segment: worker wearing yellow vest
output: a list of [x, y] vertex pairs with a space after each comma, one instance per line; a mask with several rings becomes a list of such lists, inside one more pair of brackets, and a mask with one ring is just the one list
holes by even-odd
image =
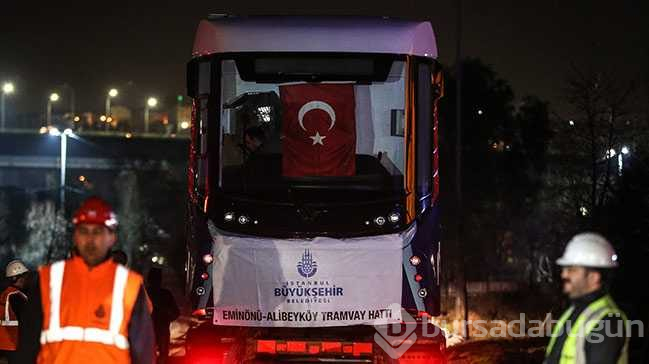
[[22, 291], [25, 284], [26, 275], [29, 271], [22, 261], [18, 260], [12, 260], [6, 267], [6, 278], [10, 281], [10, 285], [0, 294], [0, 314], [2, 318], [0, 322], [0, 349], [10, 364], [16, 362], [15, 357], [15, 353], [17, 349], [19, 332], [20, 319], [28, 297]]
[[26, 345], [24, 353], [21, 344], [21, 363], [32, 363], [36, 360], [40, 364], [96, 364], [119, 363], [148, 364], [155, 362], [153, 328], [142, 277], [110, 259], [110, 250], [116, 240], [117, 219], [111, 207], [103, 200], [93, 197], [84, 201], [74, 215], [74, 253], [72, 258], [39, 268], [39, 285], [40, 295], [36, 295], [34, 305], [28, 304], [39, 318], [40, 331], [35, 331], [31, 339], [40, 343], [37, 358], [29, 349], [39, 345]]
[[628, 363], [628, 345], [627, 320], [625, 315], [617, 306], [607, 291], [607, 287], [610, 282], [612, 269], [618, 267], [618, 258], [610, 243], [601, 235], [593, 233], [582, 233], [573, 237], [569, 242], [562, 257], [557, 260], [557, 264], [562, 267], [563, 292], [569, 296], [572, 304], [562, 315], [554, 327], [546, 353], [545, 364], [556, 364]]

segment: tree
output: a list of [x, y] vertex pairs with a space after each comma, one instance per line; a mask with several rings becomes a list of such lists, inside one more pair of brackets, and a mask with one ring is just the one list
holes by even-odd
[[578, 212], [584, 217], [583, 222], [584, 228], [593, 228], [599, 226], [605, 216], [603, 208], [611, 197], [618, 170], [618, 161], [623, 150], [628, 151], [630, 144], [637, 132], [635, 115], [629, 112], [634, 87], [632, 83], [623, 82], [603, 72], [589, 72], [573, 67], [573, 73], [568, 81], [567, 98], [573, 109], [574, 117], [570, 118], [558, 117], [558, 132], [553, 144], [555, 154], [560, 158], [562, 174], [569, 203], [573, 204], [573, 211]]
[[25, 238], [24, 223], [24, 213], [27, 203], [27, 196], [24, 191], [18, 188], [10, 187], [3, 187], [0, 191], [0, 262], [5, 263], [7, 259], [11, 259], [15, 257], [17, 246], [23, 243]]
[[[135, 247], [143, 243], [143, 236], [145, 213], [142, 208], [140, 198], [137, 173], [131, 169], [123, 169], [118, 175], [114, 183], [117, 194], [117, 201], [116, 212], [118, 216], [120, 224], [118, 235], [118, 246], [127, 253], [128, 256], [134, 257]], [[138, 266], [140, 262], [136, 262], [131, 266]]]
[[67, 235], [67, 222], [61, 211], [56, 209], [55, 204], [52, 200], [32, 200], [25, 216], [25, 223], [27, 234], [27, 242], [19, 248], [18, 256], [25, 261], [28, 265], [35, 266], [49, 262], [65, 258], [70, 251], [70, 245]]
[[[547, 147], [550, 136], [548, 104], [533, 96], [525, 97], [516, 111], [514, 104], [514, 92], [507, 81], [499, 77], [491, 67], [476, 59], [470, 59], [463, 63], [464, 80], [462, 89], [463, 137], [463, 165], [464, 225], [471, 228], [465, 231], [464, 242], [468, 251], [462, 252], [471, 268], [467, 275], [472, 279], [483, 279], [487, 277], [505, 276], [509, 279], [522, 275], [529, 251], [526, 236], [525, 219], [536, 200], [545, 168]], [[448, 88], [443, 110], [442, 141], [454, 140], [455, 131], [454, 118], [455, 102], [453, 81], [447, 81]], [[452, 176], [455, 166], [448, 158], [452, 149], [448, 144], [442, 144], [444, 176]], [[447, 178], [442, 186], [451, 185]], [[453, 192], [446, 189], [445, 193]]]
[[[477, 59], [468, 59], [463, 64], [462, 109], [463, 120], [462, 171], [463, 217], [462, 250], [458, 252], [455, 241], [446, 233], [443, 240], [448, 244], [447, 281], [457, 277], [458, 264], [465, 260], [467, 280], [521, 280], [531, 277], [531, 262], [543, 251], [542, 244], [546, 242], [547, 220], [540, 219], [548, 208], [540, 203], [544, 197], [540, 193], [547, 162], [548, 141], [551, 136], [548, 103], [533, 96], [527, 96], [515, 107], [513, 90], [507, 81], [503, 79], [489, 66]], [[446, 90], [441, 112], [441, 132], [442, 206], [445, 226], [455, 226], [458, 222], [454, 220], [453, 182], [456, 166], [453, 159], [455, 134], [455, 69], [451, 69], [446, 78]], [[448, 282], [457, 292], [461, 292], [460, 282]], [[529, 216], [540, 217], [531, 222]]]
[[537, 176], [542, 174], [545, 170], [547, 162], [547, 153], [549, 141], [553, 135], [550, 123], [550, 118], [549, 103], [542, 100], [534, 96], [525, 96], [521, 102], [515, 117], [516, 123], [520, 129], [520, 146], [526, 158], [531, 164]]
[[164, 160], [160, 161], [135, 162], [129, 165], [119, 173], [114, 186], [118, 194], [116, 206], [120, 224], [118, 245], [128, 253], [133, 262], [132, 266], [139, 270], [145, 271], [151, 261], [152, 256], [160, 254], [165, 257], [165, 261], [181, 273], [184, 260], [182, 235], [184, 230], [182, 220], [184, 216], [185, 178], [183, 165], [175, 165]]

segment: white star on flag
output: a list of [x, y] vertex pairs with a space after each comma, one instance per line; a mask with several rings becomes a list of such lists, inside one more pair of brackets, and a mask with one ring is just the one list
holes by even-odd
[[318, 131], [314, 136], [312, 136], [308, 137], [311, 138], [313, 141], [313, 145], [319, 144], [324, 146], [323, 141], [326, 137], [327, 136], [321, 136]]

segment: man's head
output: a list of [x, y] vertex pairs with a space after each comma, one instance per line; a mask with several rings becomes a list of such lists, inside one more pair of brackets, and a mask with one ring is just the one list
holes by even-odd
[[116, 241], [116, 235], [115, 230], [117, 226], [117, 219], [110, 205], [101, 199], [96, 197], [91, 197], [83, 202], [79, 209], [74, 213], [73, 223], [75, 227], [73, 238], [75, 249], [88, 266], [93, 267], [104, 261], [108, 256], [110, 250]]
[[563, 283], [563, 292], [572, 299], [578, 298], [606, 287], [608, 274], [604, 270], [584, 267], [580, 266], [567, 266], [562, 268], [561, 275]]
[[252, 127], [247, 129], [244, 133], [244, 142], [246, 149], [250, 152], [254, 152], [258, 150], [261, 146], [265, 140], [265, 136], [264, 132], [262, 128], [258, 126]]
[[610, 243], [601, 235], [593, 233], [582, 233], [573, 237], [569, 242], [562, 257], [557, 260], [557, 264], [562, 267], [561, 275], [563, 283], [563, 292], [573, 299], [580, 297], [606, 287], [610, 278], [609, 270], [618, 266], [617, 262], [618, 258]]
[[23, 288], [25, 286], [26, 276], [29, 271], [22, 261], [18, 260], [14, 260], [9, 262], [6, 268], [6, 277], [10, 280], [12, 285], [19, 288]]

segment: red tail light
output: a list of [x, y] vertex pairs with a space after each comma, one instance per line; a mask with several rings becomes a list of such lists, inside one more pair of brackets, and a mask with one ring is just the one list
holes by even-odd
[[276, 344], [275, 340], [257, 340], [257, 347], [256, 349], [257, 353], [262, 353], [275, 354], [276, 352]]
[[298, 341], [300, 342], [294, 341], [291, 341], [287, 342], [287, 351], [290, 352], [299, 353], [303, 353], [307, 351], [307, 344], [306, 342]]
[[292, 354], [307, 354], [311, 355], [324, 354], [350, 354], [354, 356], [361, 356], [373, 353], [373, 343], [360, 343], [362, 342], [347, 343], [328, 341], [318, 342], [292, 341], [257, 340], [256, 351], [259, 354], [275, 354], [279, 353]]
[[192, 312], [192, 316], [206, 316], [207, 314], [207, 313], [206, 309], [200, 308], [202, 309], [197, 309]]
[[353, 344], [344, 344], [343, 347], [343, 353], [350, 354], [354, 353], [353, 352]]
[[438, 355], [433, 354], [435, 353], [431, 353], [416, 351], [408, 350], [403, 356], [399, 358], [399, 363], [408, 364], [433, 364], [442, 363], [443, 359]]
[[315, 344], [310, 344], [308, 347], [308, 353], [311, 354], [319, 354], [320, 352], [320, 348], [321, 348], [319, 343]]
[[321, 346], [322, 346], [322, 352], [329, 353], [341, 353], [342, 351], [342, 343], [340, 342], [323, 342]]
[[359, 356], [365, 354], [371, 354], [372, 352], [372, 347], [373, 347], [372, 343], [355, 343], [357, 342], [353, 343], [353, 355], [355, 356]]

